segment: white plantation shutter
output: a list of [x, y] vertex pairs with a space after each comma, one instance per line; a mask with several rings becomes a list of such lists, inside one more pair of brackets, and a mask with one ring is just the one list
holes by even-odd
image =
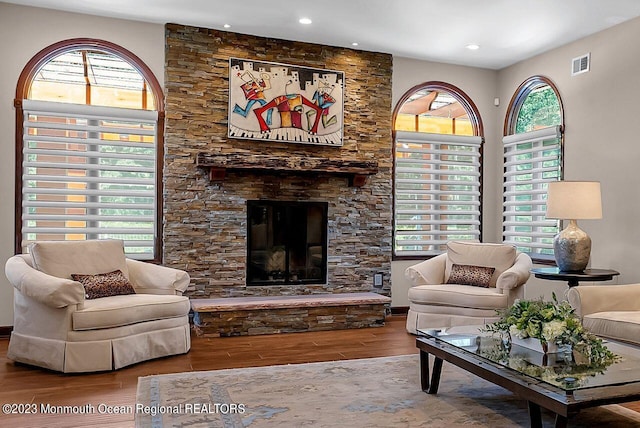
[[530, 132], [511, 135], [503, 137], [504, 153], [504, 197], [503, 220], [503, 238], [505, 242], [516, 245], [519, 250], [539, 259], [553, 259], [553, 238], [558, 232], [558, 220], [546, 219], [546, 197], [548, 182], [560, 180], [561, 156], [561, 126], [554, 126]]
[[124, 239], [127, 256], [140, 259], [154, 259], [156, 220], [156, 158], [157, 112], [153, 111], [29, 100], [23, 100], [24, 116], [22, 186], [22, 247], [25, 252], [30, 242], [38, 240]]
[[482, 142], [481, 137], [396, 131], [396, 143], [394, 193], [394, 211], [395, 225], [394, 250], [396, 256], [421, 256], [438, 254], [444, 251], [446, 242], [453, 240], [477, 240], [480, 236], [480, 191], [481, 175], [480, 150]]

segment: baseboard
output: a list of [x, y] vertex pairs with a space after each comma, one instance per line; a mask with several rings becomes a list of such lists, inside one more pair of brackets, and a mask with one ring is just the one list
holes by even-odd
[[409, 307], [407, 306], [401, 306], [397, 307], [391, 307], [391, 314], [394, 315], [405, 315], [408, 313]]
[[10, 336], [13, 329], [13, 327], [11, 326], [0, 326], [0, 337], [8, 337]]

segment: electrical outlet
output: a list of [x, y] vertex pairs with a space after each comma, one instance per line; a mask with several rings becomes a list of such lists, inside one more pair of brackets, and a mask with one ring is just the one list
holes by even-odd
[[382, 288], [383, 284], [383, 274], [381, 273], [377, 273], [375, 274], [374, 275], [374, 284], [373, 284], [375, 288]]

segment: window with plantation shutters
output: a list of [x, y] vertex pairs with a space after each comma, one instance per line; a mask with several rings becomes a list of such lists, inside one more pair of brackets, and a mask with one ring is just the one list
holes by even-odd
[[546, 218], [546, 199], [548, 183], [562, 179], [562, 157], [563, 109], [559, 91], [549, 78], [536, 75], [528, 78], [518, 87], [511, 100], [505, 121], [505, 137], [503, 137], [504, 162], [503, 191], [503, 240], [516, 246], [519, 251], [529, 254], [535, 262], [545, 263], [554, 261], [553, 238], [558, 233], [559, 221]]
[[395, 152], [394, 212], [395, 226], [395, 238], [394, 247], [396, 256], [425, 256], [439, 254], [445, 250], [445, 244], [451, 240], [480, 240], [481, 186], [481, 137], [400, 131], [396, 131]]
[[14, 102], [16, 114], [16, 215], [14, 244], [16, 253], [28, 253], [30, 244], [36, 241], [57, 241], [103, 239], [119, 239], [124, 241], [126, 254], [130, 258], [162, 262], [162, 184], [164, 109], [163, 90], [153, 73], [135, 54], [113, 43], [100, 39], [77, 38], [57, 42], [42, 49], [27, 63], [19, 77]]
[[22, 184], [22, 246], [24, 252], [32, 241], [43, 240], [124, 239], [127, 256], [140, 259], [153, 259], [156, 227], [156, 179], [157, 111], [30, 100], [24, 100]]
[[453, 240], [479, 240], [481, 236], [481, 172], [482, 123], [477, 108], [469, 97], [459, 88], [445, 82], [431, 81], [413, 87], [402, 96], [394, 111], [394, 219], [393, 252], [394, 258], [423, 259], [446, 252], [446, 242]]
[[548, 182], [560, 180], [561, 164], [561, 126], [554, 126], [534, 131], [505, 136], [503, 140], [504, 150], [504, 190], [503, 235], [504, 241], [515, 245], [519, 250], [539, 259], [553, 259], [553, 238], [558, 232], [558, 220], [546, 219], [546, 198]]

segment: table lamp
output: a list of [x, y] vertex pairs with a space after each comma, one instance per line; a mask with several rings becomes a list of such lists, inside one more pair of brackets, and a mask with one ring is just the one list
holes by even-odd
[[558, 181], [549, 183], [547, 193], [547, 206], [546, 217], [553, 219], [569, 220], [569, 225], [554, 237], [554, 253], [556, 262], [559, 269], [566, 272], [579, 272], [585, 269], [589, 261], [591, 246], [591, 240], [587, 233], [580, 229], [577, 224], [577, 219], [602, 219], [601, 190], [599, 182], [576, 181]]

